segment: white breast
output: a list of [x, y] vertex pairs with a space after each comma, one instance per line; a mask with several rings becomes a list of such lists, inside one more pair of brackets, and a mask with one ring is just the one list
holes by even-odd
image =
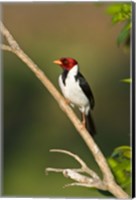
[[89, 102], [87, 98], [82, 90], [79, 85], [79, 81], [77, 80], [76, 82], [75, 75], [76, 75], [78, 70], [78, 66], [77, 65], [75, 66], [69, 71], [65, 81], [65, 85], [62, 80], [62, 75], [59, 76], [59, 84], [63, 94], [64, 95], [66, 99], [70, 100], [74, 105], [78, 106], [81, 111], [82, 112], [86, 112], [87, 114], [90, 108]]

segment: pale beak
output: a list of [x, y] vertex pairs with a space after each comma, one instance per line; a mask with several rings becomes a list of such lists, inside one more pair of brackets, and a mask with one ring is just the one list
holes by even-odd
[[62, 62], [60, 60], [56, 60], [54, 61], [53, 62], [53, 63], [58, 65], [62, 65]]

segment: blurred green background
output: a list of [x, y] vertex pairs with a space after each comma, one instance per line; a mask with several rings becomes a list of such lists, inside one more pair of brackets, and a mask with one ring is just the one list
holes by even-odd
[[[102, 5], [94, 3], [64, 3], [2, 3], [3, 23], [8, 28], [24, 51], [33, 59], [55, 85], [58, 89], [58, 77], [61, 72], [60, 68], [52, 63], [55, 59], [66, 56], [75, 58], [79, 63], [82, 72], [90, 84], [95, 98], [96, 103], [93, 114], [98, 133], [95, 138], [96, 141], [105, 155], [109, 156], [115, 147], [122, 145], [129, 145], [130, 141], [129, 118], [130, 118], [129, 107], [129, 84], [122, 83], [120, 80], [129, 76], [130, 60], [129, 52], [127, 53], [123, 51], [122, 47], [118, 47], [116, 43], [116, 38], [122, 27], [122, 24], [112, 25], [110, 16], [105, 12], [106, 8], [110, 3], [106, 3]], [[72, 181], [64, 178], [61, 174], [50, 173], [47, 177], [44, 171], [46, 167], [78, 167], [78, 164], [71, 158], [67, 156], [48, 152], [53, 148], [59, 148], [69, 150], [79, 155], [90, 167], [94, 169], [100, 174], [99, 170], [88, 149], [69, 120], [61, 110], [53, 98], [29, 69], [14, 54], [7, 52], [3, 52], [4, 98], [4, 156], [3, 195], [7, 196], [72, 197], [105, 197], [101, 193], [93, 189], [79, 187], [63, 188], [64, 185]]]

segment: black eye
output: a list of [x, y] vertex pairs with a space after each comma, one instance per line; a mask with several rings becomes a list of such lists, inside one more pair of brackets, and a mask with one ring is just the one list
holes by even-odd
[[67, 59], [63, 59], [63, 64], [66, 64], [64, 65], [68, 64], [68, 63]]

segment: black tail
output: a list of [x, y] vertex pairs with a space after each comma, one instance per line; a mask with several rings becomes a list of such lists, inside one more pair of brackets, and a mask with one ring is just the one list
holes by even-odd
[[96, 130], [93, 119], [90, 112], [87, 114], [89, 115], [85, 115], [86, 125], [86, 127], [89, 133], [93, 136], [96, 134]]

